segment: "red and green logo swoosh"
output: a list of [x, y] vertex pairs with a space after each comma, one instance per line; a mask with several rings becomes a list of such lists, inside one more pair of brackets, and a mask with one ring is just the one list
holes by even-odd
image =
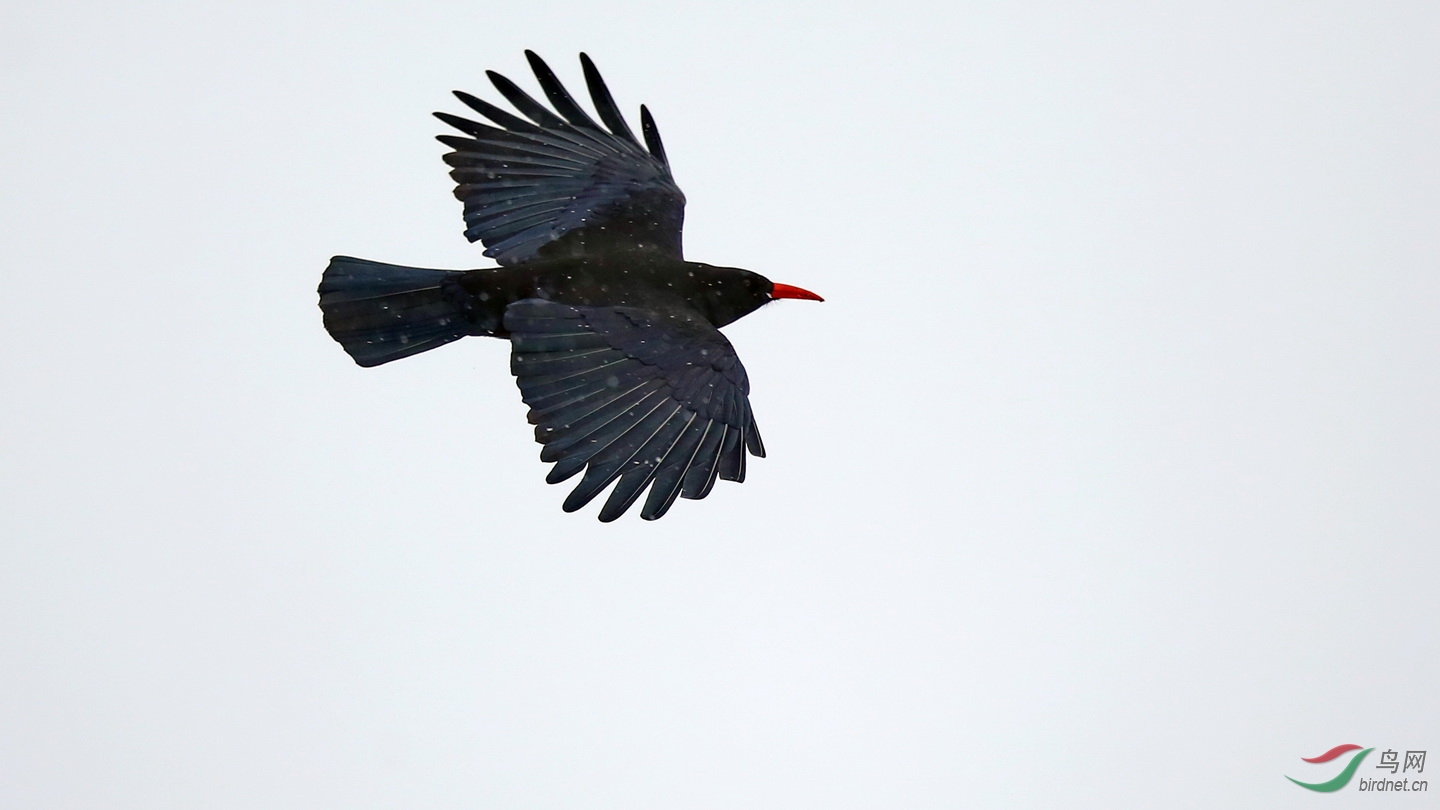
[[[1334, 792], [1348, 784], [1362, 761], [1374, 748], [1366, 748], [1353, 756], [1340, 773], [1328, 781], [1317, 783], [1308, 783], [1286, 776], [1293, 783], [1310, 790], [1320, 792]], [[1343, 744], [1335, 747], [1313, 758], [1302, 758], [1302, 761], [1310, 763], [1325, 763], [1336, 759], [1347, 753], [1361, 749], [1361, 746], [1353, 744]]]

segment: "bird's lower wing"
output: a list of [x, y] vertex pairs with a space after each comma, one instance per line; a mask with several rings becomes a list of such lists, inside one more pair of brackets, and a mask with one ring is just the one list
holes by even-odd
[[512, 368], [542, 448], [541, 460], [555, 463], [546, 480], [558, 484], [584, 470], [584, 477], [563, 504], [566, 511], [576, 511], [618, 479], [599, 516], [603, 522], [617, 519], [649, 488], [641, 516], [648, 520], [662, 516], [678, 497], [704, 499], [718, 479], [744, 480], [746, 451], [763, 458], [764, 451], [748, 400], [748, 379], [729, 341], [697, 314], [662, 314], [626, 307], [578, 307], [529, 298], [508, 307], [504, 324], [512, 336]]

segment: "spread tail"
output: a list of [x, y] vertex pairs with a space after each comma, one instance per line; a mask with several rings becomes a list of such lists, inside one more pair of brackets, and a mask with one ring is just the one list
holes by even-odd
[[462, 272], [414, 268], [341, 256], [333, 257], [318, 288], [325, 329], [361, 367], [375, 366], [432, 349], [471, 334], [470, 325], [445, 280], [460, 276]]

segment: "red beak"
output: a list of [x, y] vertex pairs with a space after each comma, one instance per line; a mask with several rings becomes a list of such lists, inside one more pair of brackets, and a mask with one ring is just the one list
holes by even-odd
[[780, 283], [774, 283], [772, 291], [770, 295], [772, 299], [780, 299], [784, 298], [820, 301], [825, 301], [822, 297], [810, 291], [797, 287]]

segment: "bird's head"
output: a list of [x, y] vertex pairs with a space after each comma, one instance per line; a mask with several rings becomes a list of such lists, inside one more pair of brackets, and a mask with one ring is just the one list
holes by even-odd
[[697, 294], [691, 299], [701, 307], [711, 322], [718, 327], [728, 324], [775, 300], [792, 299], [823, 301], [822, 297], [812, 292], [791, 285], [773, 282], [761, 274], [739, 268], [701, 266], [690, 275], [697, 283]]

